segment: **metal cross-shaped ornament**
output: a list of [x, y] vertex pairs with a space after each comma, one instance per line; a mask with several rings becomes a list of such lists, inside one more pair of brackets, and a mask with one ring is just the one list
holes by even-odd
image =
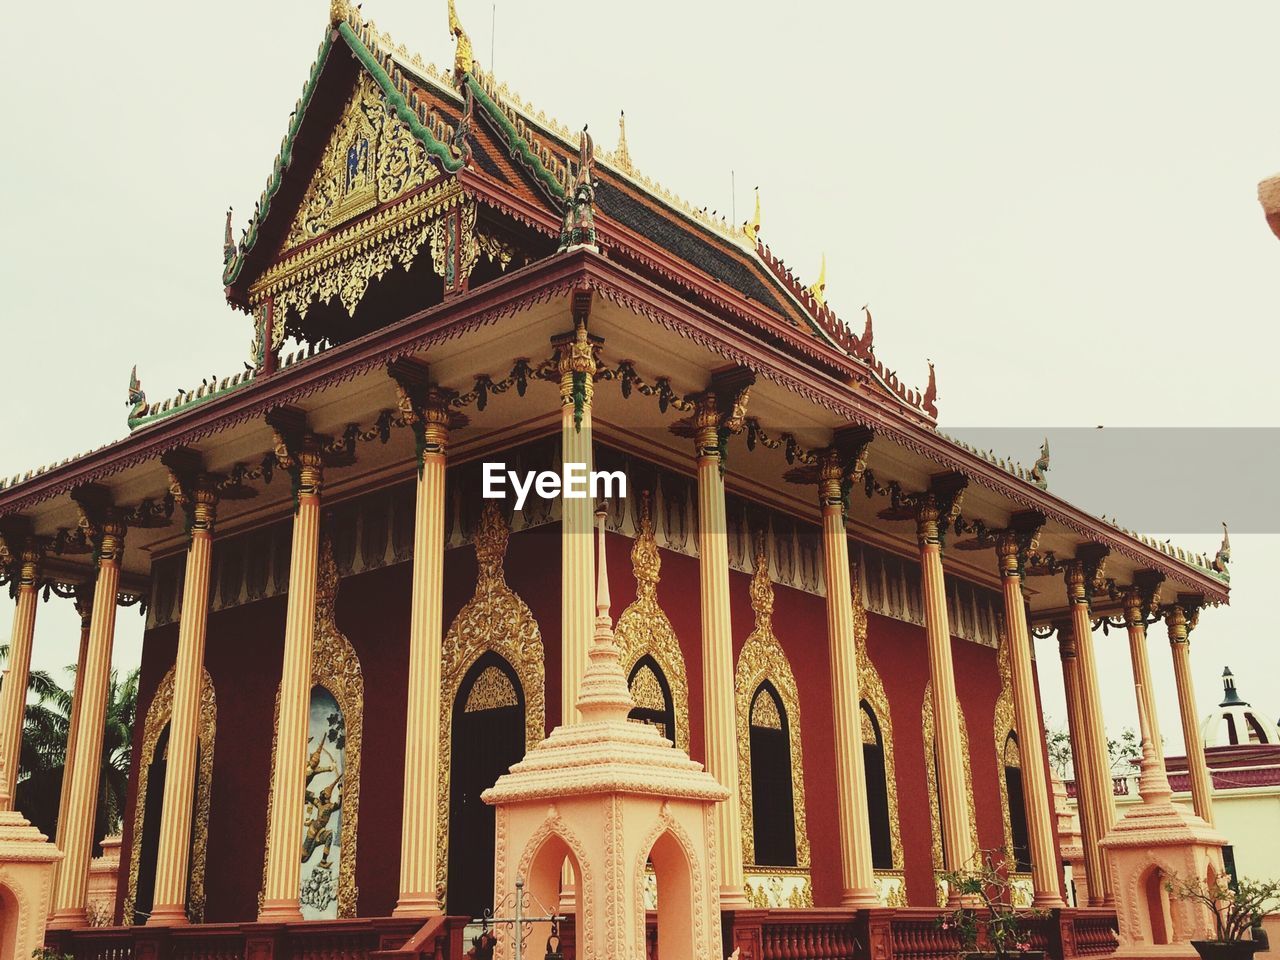
[[[547, 941], [546, 960], [561, 960], [559, 926], [567, 917], [548, 910], [536, 897], [531, 898], [544, 915], [525, 916], [526, 899], [533, 896], [525, 894], [523, 878], [517, 878], [515, 882], [515, 893], [506, 895], [492, 910], [486, 909], [482, 918], [477, 918], [486, 934], [493, 928], [495, 937], [499, 928], [510, 935], [513, 951], [513, 960], [523, 960], [525, 943], [532, 930], [533, 925], [539, 923], [551, 923], [551, 934]], [[495, 911], [510, 908], [511, 916], [495, 916]]]

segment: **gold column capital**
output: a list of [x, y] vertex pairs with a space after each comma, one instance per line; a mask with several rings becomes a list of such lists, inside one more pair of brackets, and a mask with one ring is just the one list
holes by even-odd
[[1198, 595], [1186, 594], [1179, 594], [1175, 602], [1161, 607], [1166, 624], [1171, 645], [1188, 644], [1190, 635], [1197, 625], [1203, 598]]
[[871, 430], [861, 427], [851, 427], [837, 431], [831, 446], [817, 451], [817, 468], [818, 498], [820, 507], [840, 505], [842, 511], [847, 508], [847, 496], [850, 485], [859, 481], [865, 473], [869, 449], [874, 436]]
[[1164, 576], [1155, 570], [1139, 570], [1134, 577], [1134, 583], [1124, 588], [1121, 597], [1126, 627], [1144, 626], [1158, 605], [1160, 585]]
[[719, 459], [723, 466], [728, 436], [741, 432], [746, 422], [746, 411], [755, 377], [753, 373], [745, 368], [736, 368], [714, 375], [708, 389], [690, 397], [694, 404], [694, 411], [689, 421], [697, 457], [713, 457]]
[[598, 369], [596, 353], [604, 339], [590, 334], [587, 328], [593, 293], [588, 289], [574, 291], [572, 302], [574, 328], [571, 332], [554, 336], [551, 341], [556, 353], [555, 369], [559, 376], [561, 406], [574, 406], [574, 429], [580, 429], [584, 410], [590, 407], [594, 391], [594, 382]]
[[12, 517], [0, 522], [0, 570], [6, 572], [10, 579], [20, 587], [36, 587], [41, 583], [43, 563], [51, 542], [50, 538], [33, 535], [31, 522], [22, 517]]
[[308, 428], [305, 414], [294, 408], [281, 407], [269, 411], [265, 419], [273, 432], [273, 452], [278, 466], [291, 475], [296, 496], [309, 495], [319, 495], [323, 484], [323, 472], [326, 449], [331, 437], [312, 433]]
[[909, 497], [909, 501], [914, 508], [918, 543], [921, 547], [931, 544], [942, 545], [947, 531], [959, 515], [968, 480], [959, 473], [947, 473], [934, 477], [929, 489]]
[[187, 450], [177, 450], [166, 453], [160, 460], [168, 470], [169, 484], [169, 493], [176, 505], [185, 512], [189, 533], [201, 532], [212, 534], [215, 522], [220, 485], [225, 479], [224, 475], [204, 472], [203, 461], [197, 453]]
[[1036, 511], [1027, 511], [1013, 515], [1009, 527], [993, 532], [999, 574], [1003, 578], [1023, 578], [1028, 560], [1037, 548], [1039, 534], [1045, 522], [1044, 516]]
[[1092, 599], [1102, 580], [1106, 557], [1110, 554], [1107, 547], [1097, 544], [1081, 544], [1077, 549], [1075, 558], [1063, 562], [1063, 572], [1068, 604], [1076, 604], [1091, 605]]
[[88, 484], [73, 491], [71, 496], [77, 505], [79, 516], [78, 525], [87, 540], [92, 544], [94, 556], [97, 563], [119, 563], [122, 557], [128, 524], [128, 515], [126, 511], [113, 505], [109, 492], [102, 485]]

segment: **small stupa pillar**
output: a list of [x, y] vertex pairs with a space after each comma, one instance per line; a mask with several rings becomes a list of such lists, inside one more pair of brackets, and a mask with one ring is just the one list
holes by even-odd
[[51, 909], [52, 871], [62, 855], [52, 843], [12, 807], [12, 798], [8, 790], [4, 754], [0, 751], [0, 960], [28, 960], [36, 950], [44, 946], [47, 919]]
[[[722, 957], [719, 884], [714, 811], [730, 793], [652, 725], [627, 719], [633, 705], [611, 628], [602, 521], [599, 530], [599, 568], [595, 630], [576, 704], [580, 720], [561, 724], [481, 797], [496, 808], [494, 909], [505, 911], [512, 903], [517, 879], [524, 881], [526, 916], [543, 908], [554, 911], [560, 901], [561, 863], [569, 859], [578, 880], [574, 902], [576, 956], [583, 960], [646, 960], [645, 884], [649, 864], [656, 875], [658, 894], [658, 952], [661, 957]], [[549, 932], [536, 927], [526, 942], [540, 950]], [[497, 957], [511, 958], [510, 939], [499, 937]]]

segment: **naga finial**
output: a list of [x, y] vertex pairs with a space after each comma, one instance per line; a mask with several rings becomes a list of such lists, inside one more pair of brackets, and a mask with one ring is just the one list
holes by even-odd
[[861, 349], [868, 353], [872, 352], [873, 346], [873, 323], [872, 314], [869, 308], [869, 304], [864, 304], [863, 309], [865, 316], [864, 330], [860, 342]]
[[224, 266], [229, 264], [235, 257], [237, 250], [233, 235], [232, 225], [233, 215], [233, 208], [229, 206], [226, 214], [224, 232]]
[[808, 288], [809, 292], [820, 307], [825, 305], [826, 271], [827, 266], [825, 252], [823, 252], [821, 262], [820, 271], [817, 281]]
[[585, 124], [579, 139], [579, 163], [572, 186], [565, 213], [558, 252], [563, 252], [580, 247], [596, 248], [596, 233], [594, 225], [594, 144]]
[[927, 414], [936, 419], [938, 411], [936, 403], [937, 395], [936, 375], [934, 363], [930, 360], [928, 361], [929, 373], [928, 384], [924, 395], [922, 399], [922, 407]]
[[456, 42], [454, 70], [456, 80], [460, 81], [468, 73], [472, 71], [474, 63], [474, 58], [472, 45], [468, 35], [462, 26], [457, 14], [455, 0], [448, 0], [448, 13], [449, 29]]
[[1033, 465], [1031, 472], [1031, 477], [1034, 483], [1042, 490], [1047, 489], [1047, 479], [1046, 475], [1050, 469], [1050, 456], [1048, 440], [1045, 436], [1040, 451], [1040, 455]]
[[619, 137], [618, 144], [615, 154], [615, 165], [624, 172], [630, 174], [633, 168], [627, 141], [625, 119], [625, 111], [620, 111], [619, 120]]
[[137, 420], [145, 415], [148, 407], [146, 395], [142, 388], [137, 372], [136, 363], [131, 370], [126, 404], [130, 409], [128, 417], [129, 427], [133, 428]]
[[1228, 567], [1231, 557], [1231, 550], [1227, 523], [1222, 521], [1223, 535], [1221, 544], [1211, 564], [1212, 569], [1225, 579], [1229, 579], [1229, 571]]
[[755, 193], [755, 200], [754, 213], [752, 219], [743, 223], [743, 231], [749, 240], [753, 243], [757, 242], [762, 223], [759, 187], [757, 186], [754, 191]]

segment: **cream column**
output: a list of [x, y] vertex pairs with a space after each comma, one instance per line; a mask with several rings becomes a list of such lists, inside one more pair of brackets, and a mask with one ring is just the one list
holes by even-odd
[[719, 854], [722, 909], [745, 909], [750, 904], [745, 897], [735, 703], [735, 677], [730, 610], [727, 526], [721, 440], [727, 427], [715, 392], [700, 397], [694, 417], [698, 496], [698, 523], [705, 748], [707, 769], [730, 793], [729, 799], [716, 807], [716, 838]]
[[1106, 870], [1098, 842], [1100, 838], [1095, 791], [1093, 785], [1093, 767], [1086, 759], [1086, 735], [1080, 696], [1079, 664], [1075, 634], [1071, 622], [1061, 622], [1054, 625], [1059, 639], [1059, 651], [1062, 664], [1068, 724], [1076, 786], [1077, 804], [1081, 829], [1081, 836], [1090, 906], [1100, 906], [1104, 902], [1100, 882], [1092, 878], [1105, 876]]
[[1198, 620], [1199, 598], [1180, 595], [1177, 602], [1165, 609], [1165, 617], [1170, 643], [1193, 802], [1194, 812], [1210, 826], [1214, 825], [1212, 801], [1212, 784], [1205, 757], [1203, 740], [1201, 739], [1194, 687], [1189, 660], [1189, 635]]
[[415, 516], [402, 830], [399, 897], [393, 915], [422, 916], [442, 913], [436, 889], [438, 839], [436, 814], [439, 798], [440, 730], [443, 626], [442, 619], [446, 466], [446, 450], [450, 423], [449, 394], [435, 387], [427, 390], [424, 402], [418, 402], [402, 387], [401, 407], [407, 407], [420, 451]]
[[1145, 583], [1140, 582], [1128, 588], [1123, 595], [1124, 618], [1128, 637], [1137, 706], [1141, 718], [1145, 718], [1146, 728], [1155, 757], [1163, 764], [1164, 760], [1164, 749], [1153, 694], [1148, 655], [1146, 644], [1147, 639], [1146, 624], [1155, 602], [1155, 585], [1160, 581], [1160, 575], [1155, 573], [1154, 578], [1147, 578]]
[[959, 490], [949, 492], [940, 490], [922, 494], [917, 502], [916, 523], [922, 573], [922, 587], [934, 717], [941, 823], [945, 850], [945, 869], [953, 871], [971, 868], [977, 851], [972, 848], [964, 770], [970, 759], [964, 755], [959, 723], [959, 707], [955, 685], [942, 558], [942, 532], [950, 513], [958, 506]]
[[[77, 746], [77, 733], [86, 665], [95, 590], [93, 580], [75, 585], [74, 606], [81, 619], [81, 626], [76, 675], [73, 684], [71, 710], [69, 720], [68, 738], [64, 758], [64, 770], [69, 771], [74, 765]], [[63, 850], [65, 832], [64, 827], [69, 807], [70, 777], [63, 775], [61, 786], [57, 821], [55, 831], [55, 846]], [[57, 861], [51, 874], [51, 888], [56, 890], [61, 861]], [[50, 898], [50, 916], [54, 908], [53, 898]]]
[[40, 543], [28, 534], [15, 544], [12, 572], [16, 583], [16, 601], [12, 624], [7, 673], [0, 694], [0, 747], [3, 763], [3, 793], [0, 799], [0, 811], [11, 809], [18, 771], [36, 616], [42, 556], [43, 551]]
[[[1076, 765], [1088, 763], [1096, 844], [1109, 833], [1115, 822], [1114, 790], [1107, 747], [1106, 730], [1102, 712], [1092, 634], [1090, 594], [1104, 554], [1083, 548], [1077, 552], [1085, 555], [1067, 563], [1064, 576], [1078, 663], [1078, 701], [1081, 724], [1083, 757], [1076, 755]], [[1099, 877], [1089, 876], [1090, 901], [1097, 891], [1104, 905], [1112, 905], [1115, 899], [1105, 853], [1100, 847], [1098, 855], [1102, 868]]]
[[1052, 825], [1052, 801], [1047, 782], [1044, 748], [1040, 733], [1041, 725], [1031, 660], [1031, 642], [1023, 593], [1023, 569], [1044, 519], [1038, 515], [1018, 515], [1010, 529], [1001, 532], [997, 539], [997, 555], [1003, 591], [1010, 657], [1015, 718], [1020, 754], [1034, 893], [1033, 906], [1041, 910], [1065, 907], [1059, 885], [1059, 858]]
[[93, 538], [97, 557], [97, 577], [75, 734], [77, 748], [63, 775], [70, 778], [65, 816], [60, 823], [63, 857], [54, 897], [55, 907], [48, 926], [60, 930], [84, 924], [86, 887], [99, 789], [101, 755], [115, 626], [117, 594], [126, 528], [124, 516], [113, 508], [100, 506], [87, 520], [95, 530]]
[[846, 472], [840, 453], [833, 449], [823, 452], [819, 465], [819, 501], [822, 513], [825, 586], [836, 756], [837, 796], [842, 876], [841, 907], [868, 908], [880, 906], [875, 887], [861, 730], [860, 695], [847, 533], [845, 528], [843, 482]]
[[286, 922], [302, 920], [299, 902], [304, 787], [319, 546], [320, 498], [323, 471], [319, 437], [306, 433], [291, 441], [277, 442], [277, 458], [295, 477], [297, 500], [294, 519], [275, 761], [271, 786], [271, 813], [267, 836], [267, 861], [265, 887], [258, 922]]
[[[594, 614], [592, 534], [594, 505], [589, 495], [578, 498], [562, 497], [562, 600], [561, 607], [562, 629], [561, 708], [562, 723], [572, 723], [580, 718], [577, 708], [577, 694], [586, 665], [594, 627]], [[562, 464], [584, 464], [587, 477], [593, 468], [591, 411], [596, 368], [595, 349], [598, 339], [589, 336], [586, 325], [587, 305], [575, 300], [575, 328], [573, 334], [556, 338], [560, 379]]]
[[198, 753], [199, 714], [209, 603], [210, 570], [217, 499], [217, 476], [203, 475], [182, 477], [173, 474], [174, 487], [181, 487], [183, 504], [190, 523], [190, 540], [187, 554], [174, 675], [174, 688], [156, 867], [153, 908], [147, 925], [185, 924], [194, 791]]

